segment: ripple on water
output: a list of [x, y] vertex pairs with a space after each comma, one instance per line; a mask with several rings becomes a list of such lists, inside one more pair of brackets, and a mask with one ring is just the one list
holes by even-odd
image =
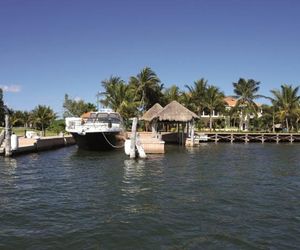
[[79, 151], [76, 147], [71, 147], [39, 154], [26, 155], [11, 159], [0, 159], [0, 248], [23, 249], [79, 249], [154, 249], [158, 248], [175, 249], [206, 249], [213, 248], [238, 249], [295, 248], [300, 245], [299, 235], [300, 177], [298, 145], [248, 144], [207, 144], [191, 149], [174, 146], [167, 146], [167, 153], [163, 155], [150, 155], [147, 160], [129, 160], [122, 151], [104, 152], [100, 153], [96, 152]]

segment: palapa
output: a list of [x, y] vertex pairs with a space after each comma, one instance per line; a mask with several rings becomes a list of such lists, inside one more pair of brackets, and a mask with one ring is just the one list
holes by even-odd
[[179, 122], [189, 122], [196, 119], [197, 119], [201, 118], [193, 112], [189, 110], [185, 107], [176, 101], [173, 101], [167, 105], [160, 111], [157, 114], [154, 118], [156, 118], [160, 121]]
[[155, 117], [163, 108], [159, 103], [157, 103], [153, 105], [149, 110], [145, 112], [143, 116], [142, 115], [141, 120], [150, 121], [152, 121]]

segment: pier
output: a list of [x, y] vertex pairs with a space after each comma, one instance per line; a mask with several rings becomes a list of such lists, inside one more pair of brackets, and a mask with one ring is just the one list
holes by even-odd
[[[12, 149], [11, 152], [11, 156], [19, 155], [20, 154], [33, 153], [48, 150], [59, 148], [67, 146], [74, 145], [75, 141], [73, 137], [68, 135], [66, 136], [52, 136], [50, 137], [32, 138], [17, 137], [18, 142], [18, 146], [16, 149]], [[0, 148], [0, 155], [5, 155], [5, 147], [3, 142]]]
[[[254, 133], [222, 132], [203, 132], [201, 133], [199, 132], [195, 134], [194, 144], [197, 145], [202, 142], [212, 142], [216, 143], [220, 142], [231, 143], [287, 143], [300, 142], [300, 133], [258, 133]], [[186, 146], [191, 146], [191, 138], [186, 138]]]

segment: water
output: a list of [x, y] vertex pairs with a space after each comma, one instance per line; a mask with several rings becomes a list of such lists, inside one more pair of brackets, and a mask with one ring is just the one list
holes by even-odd
[[166, 155], [154, 155], [145, 160], [131, 161], [120, 151], [100, 153], [80, 151], [75, 147], [64, 148], [59, 150], [21, 156], [14, 159], [0, 159], [0, 249], [294, 249], [300, 247], [300, 144], [247, 144], [206, 144], [198, 148], [188, 149], [176, 146], [168, 146]]

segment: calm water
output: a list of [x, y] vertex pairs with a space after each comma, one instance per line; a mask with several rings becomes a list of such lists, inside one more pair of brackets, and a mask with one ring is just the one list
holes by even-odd
[[289, 145], [259, 144], [207, 144], [191, 150], [176, 146], [168, 147], [165, 155], [150, 156], [148, 160], [131, 161], [120, 151], [98, 153], [78, 151], [76, 147], [71, 147], [49, 152], [21, 156], [14, 159], [0, 159], [0, 249], [294, 249], [300, 247], [300, 144]]

